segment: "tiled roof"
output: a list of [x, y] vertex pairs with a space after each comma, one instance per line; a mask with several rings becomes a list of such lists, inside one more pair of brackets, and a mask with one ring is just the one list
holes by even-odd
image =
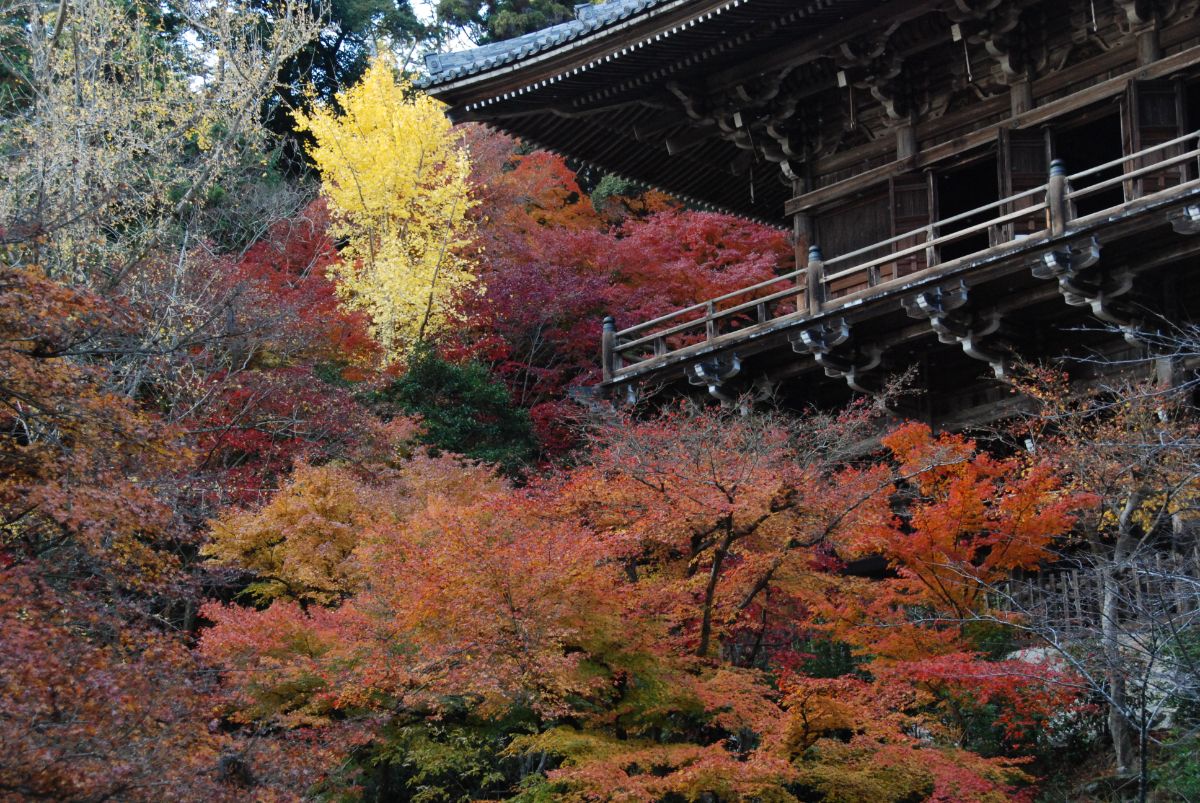
[[609, 0], [599, 4], [587, 3], [575, 6], [576, 19], [511, 39], [459, 52], [426, 55], [425, 62], [428, 77], [424, 82], [425, 86], [435, 86], [449, 81], [489, 70], [571, 42], [603, 28], [623, 21], [642, 12], [664, 4], [670, 0]]

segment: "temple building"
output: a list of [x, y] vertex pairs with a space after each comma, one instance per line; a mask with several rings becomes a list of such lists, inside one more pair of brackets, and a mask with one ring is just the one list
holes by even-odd
[[[575, 19], [542, 31], [468, 51], [427, 57], [428, 91], [448, 104], [453, 120], [482, 122], [613, 174], [670, 192], [687, 203], [790, 228], [796, 245], [796, 271], [649, 321], [627, 319], [615, 308], [603, 337], [604, 389], [613, 398], [633, 398], [654, 390], [702, 392], [726, 399], [753, 387], [771, 388], [786, 401], [835, 405], [855, 393], [876, 391], [887, 376], [911, 368], [923, 393], [906, 413], [938, 423], [973, 421], [1013, 394], [1004, 381], [1017, 359], [1153, 356], [1150, 333], [1190, 320], [1200, 296], [1200, 57], [1200, 0], [611, 0], [577, 7]], [[1086, 361], [1067, 361], [1079, 372], [1090, 370]]]

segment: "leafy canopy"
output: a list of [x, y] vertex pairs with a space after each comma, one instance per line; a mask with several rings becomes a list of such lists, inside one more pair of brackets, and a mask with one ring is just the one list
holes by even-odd
[[481, 43], [499, 41], [542, 29], [564, 21], [572, 17], [574, 4], [550, 0], [438, 0], [437, 11], [439, 18], [446, 24], [467, 30]]
[[[332, 502], [341, 471], [330, 466], [305, 472], [287, 491], [287, 506], [271, 505], [215, 534], [218, 541], [266, 543], [264, 566], [311, 567], [324, 530], [334, 564], [314, 567], [349, 592], [318, 607], [280, 594], [264, 611], [209, 604], [200, 654], [223, 670], [233, 720], [268, 727], [325, 729], [345, 721], [384, 723], [367, 754], [395, 769], [379, 772], [415, 794], [453, 763], [471, 788], [442, 787], [445, 799], [633, 801], [961, 800], [983, 802], [1019, 799], [1030, 776], [1020, 768], [1030, 738], [1075, 704], [1071, 680], [1049, 667], [982, 659], [957, 621], [961, 605], [984, 608], [988, 573], [1030, 564], [1036, 543], [1008, 553], [1007, 541], [1060, 533], [1070, 526], [1075, 501], [1028, 456], [1000, 466], [968, 441], [909, 424], [886, 439], [891, 459], [868, 459], [852, 451], [871, 422], [866, 410], [804, 419], [684, 408], [643, 419], [624, 418], [595, 439], [586, 463], [519, 490], [449, 460], [399, 469], [413, 478], [438, 470], [457, 492], [414, 495], [394, 480]], [[867, 550], [888, 555], [897, 575], [874, 583], [842, 574], [842, 560]], [[806, 647], [822, 637], [857, 647], [857, 659], [812, 675]], [[981, 751], [963, 726], [987, 706], [1004, 747]], [[480, 725], [511, 721], [494, 762], [480, 761], [479, 738], [503, 739]], [[956, 593], [924, 581], [956, 566]], [[904, 496], [912, 524], [892, 514]], [[960, 508], [978, 511], [969, 521], [952, 515]], [[989, 565], [974, 565], [989, 547]]]
[[346, 240], [339, 262], [330, 267], [345, 305], [370, 316], [371, 331], [390, 359], [401, 357], [411, 346], [455, 320], [451, 304], [454, 293], [474, 281], [473, 264], [467, 253], [470, 229], [467, 217], [469, 162], [438, 102], [415, 92], [408, 80], [396, 78], [392, 63], [382, 56], [374, 60], [360, 83], [336, 95], [341, 115], [327, 105], [297, 116], [298, 129], [311, 133], [316, 143], [310, 153], [322, 177], [322, 190], [332, 213], [331, 235]]

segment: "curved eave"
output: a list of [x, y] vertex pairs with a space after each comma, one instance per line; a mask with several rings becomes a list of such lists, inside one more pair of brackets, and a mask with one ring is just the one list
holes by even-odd
[[[756, 58], [802, 42], [821, 42], [825, 31], [836, 25], [847, 36], [856, 16], [901, 7], [927, 12], [927, 0], [670, 0], [568, 43], [473, 74], [439, 83], [436, 77], [426, 86], [432, 95], [449, 104], [449, 116], [457, 122], [481, 122], [542, 147], [643, 185], [657, 188], [696, 206], [782, 227], [785, 220], [785, 204], [794, 194], [779, 165], [724, 138], [708, 134], [710, 122], [691, 116], [676, 93], [679, 88], [704, 95], [713, 76], [729, 76]], [[819, 74], [797, 70], [789, 80], [834, 85], [833, 73], [822, 63]]]
[[538, 52], [492, 67], [440, 79], [435, 73], [423, 84], [426, 91], [451, 105], [459, 105], [472, 109], [524, 94], [612, 61], [648, 44], [677, 34], [698, 23], [749, 0], [671, 0], [628, 18]]
[[[764, 225], [773, 228], [790, 231], [791, 223], [779, 217], [770, 217], [749, 213], [740, 208], [723, 205], [689, 195], [662, 184], [625, 174], [619, 169], [597, 161], [579, 158], [558, 148], [543, 143], [534, 138], [522, 137], [522, 140], [537, 148], [567, 159], [575, 159], [585, 165], [621, 180], [662, 192], [682, 202], [686, 205], [704, 211], [723, 214]], [[492, 123], [485, 123], [488, 127], [506, 133], [510, 132]]]

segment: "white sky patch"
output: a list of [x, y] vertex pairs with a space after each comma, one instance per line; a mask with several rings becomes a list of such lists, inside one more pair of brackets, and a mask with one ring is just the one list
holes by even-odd
[[[438, 48], [438, 52], [455, 52], [475, 48], [478, 44], [472, 40], [466, 32], [460, 30], [453, 37]], [[436, 19], [436, 4], [430, 0], [410, 0], [414, 12], [420, 21], [426, 24], [432, 24]]]
[[[425, 74], [423, 55], [427, 52], [454, 52], [471, 49], [477, 46], [466, 31], [461, 31], [435, 49], [419, 46], [394, 45], [392, 49], [402, 66], [418, 74]], [[190, 52], [199, 68], [197, 72], [189, 77], [188, 84], [193, 91], [201, 91], [211, 80], [217, 65], [217, 56], [194, 30], [184, 30], [180, 38], [185, 48]], [[432, 24], [436, 19], [436, 3], [432, 0], [411, 0], [414, 13], [423, 24]], [[328, 34], [336, 37], [336, 31], [331, 28], [321, 32], [323, 36]]]

